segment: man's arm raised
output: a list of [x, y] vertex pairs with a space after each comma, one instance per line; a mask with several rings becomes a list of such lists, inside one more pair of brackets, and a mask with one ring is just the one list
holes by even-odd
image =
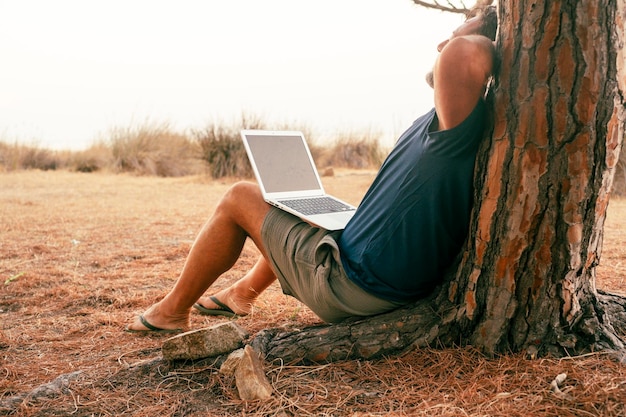
[[492, 73], [494, 64], [495, 48], [492, 41], [486, 37], [478, 35], [468, 35], [451, 39], [443, 48], [438, 58], [433, 71], [434, 83], [435, 106], [439, 122], [438, 130], [445, 130], [450, 129], [461, 123], [471, 112], [480, 98], [484, 95], [486, 86]]

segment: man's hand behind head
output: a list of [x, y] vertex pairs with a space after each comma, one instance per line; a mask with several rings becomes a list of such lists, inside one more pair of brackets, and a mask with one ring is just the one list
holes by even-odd
[[472, 111], [479, 99], [483, 97], [487, 85], [493, 71], [496, 51], [494, 43], [487, 37], [480, 35], [468, 35], [464, 36], [453, 36], [443, 47], [433, 70], [433, 78], [435, 94], [435, 105], [439, 122], [439, 130], [450, 129], [461, 123]]

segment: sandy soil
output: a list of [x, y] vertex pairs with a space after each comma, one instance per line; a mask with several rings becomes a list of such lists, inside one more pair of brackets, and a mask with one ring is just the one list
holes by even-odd
[[[290, 415], [406, 415], [447, 416], [472, 415], [543, 416], [626, 415], [626, 366], [617, 364], [601, 353], [571, 359], [530, 361], [518, 354], [489, 360], [471, 349], [419, 350], [400, 357], [369, 361], [354, 361], [323, 366], [297, 367], [279, 363], [267, 363], [267, 372], [277, 393], [271, 401], [246, 403], [238, 400], [233, 380], [218, 374], [210, 362], [176, 363], [155, 370], [141, 365], [159, 357], [163, 336], [139, 336], [122, 331], [126, 323], [162, 296], [174, 283], [197, 231], [232, 181], [211, 181], [202, 177], [160, 178], [118, 175], [30, 171], [0, 174], [0, 415], [40, 416], [59, 415], [89, 416]], [[598, 270], [598, 287], [626, 295], [626, 200], [612, 200], [606, 225], [602, 262]], [[301, 327], [318, 322], [317, 318], [297, 301], [283, 296], [276, 285], [263, 294], [252, 314], [237, 322], [252, 334], [266, 327]], [[366, 171], [338, 171], [335, 177], [324, 177], [327, 190], [357, 204], [374, 174]], [[253, 264], [258, 254], [250, 244], [235, 268], [219, 281], [216, 288], [227, 286]], [[65, 387], [40, 398], [12, 400], [63, 375], [69, 382]], [[555, 396], [548, 386], [557, 374], [567, 372], [563, 396]], [[221, 320], [192, 314], [193, 327], [209, 326]]]

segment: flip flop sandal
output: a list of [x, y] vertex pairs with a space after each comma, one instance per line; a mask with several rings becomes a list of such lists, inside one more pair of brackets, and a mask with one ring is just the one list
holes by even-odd
[[179, 333], [184, 330], [179, 328], [177, 329], [165, 329], [157, 327], [148, 322], [143, 315], [139, 315], [139, 319], [142, 325], [146, 327], [149, 330], [141, 330], [131, 329], [127, 326], [125, 330], [132, 333], [161, 333], [166, 334]]
[[193, 307], [197, 310], [203, 315], [216, 316], [223, 316], [231, 318], [238, 316], [234, 311], [214, 296], [210, 296], [209, 299], [214, 303], [220, 307], [219, 309], [209, 309], [198, 303], [195, 303]]

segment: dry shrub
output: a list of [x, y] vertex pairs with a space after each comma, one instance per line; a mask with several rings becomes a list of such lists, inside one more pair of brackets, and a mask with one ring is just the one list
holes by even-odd
[[201, 170], [198, 157], [199, 153], [196, 145], [184, 135], [173, 131], [166, 122], [165, 124], [145, 124], [139, 127], [119, 128], [112, 129], [110, 135], [110, 149], [112, 157], [112, 167], [114, 172], [130, 172], [142, 175], [152, 175], [164, 177], [175, 177], [199, 173]]
[[72, 170], [86, 173], [104, 170], [112, 166], [113, 157], [111, 148], [103, 142], [99, 142], [84, 150], [75, 152], [69, 159], [68, 165]]
[[202, 158], [208, 165], [210, 175], [215, 179], [226, 177], [233, 177], [246, 178], [252, 176], [252, 169], [245, 151], [240, 135], [240, 129], [233, 127], [226, 127], [213, 124], [200, 131], [195, 131], [195, 138], [201, 149]]
[[379, 167], [386, 153], [381, 147], [378, 135], [371, 132], [361, 133], [343, 133], [330, 145], [317, 145], [313, 131], [304, 124], [285, 122], [265, 123], [259, 116], [243, 114], [238, 121], [230, 123], [211, 123], [205, 128], [191, 133], [191, 140], [187, 135], [176, 132], [166, 123], [147, 123], [133, 127], [118, 127], [111, 129], [106, 137], [85, 150], [79, 151], [52, 151], [34, 146], [0, 143], [0, 171], [11, 171], [25, 169], [38, 169], [47, 170], [65, 168], [80, 172], [104, 171], [170, 177], [199, 174], [207, 170], [214, 179], [226, 177], [252, 178], [252, 170], [240, 137], [240, 130], [245, 129], [287, 130], [302, 131], [309, 144], [314, 161], [320, 168], [331, 167], [360, 169]]
[[311, 135], [310, 129], [305, 126], [287, 123], [278, 123], [270, 124], [262, 121], [259, 116], [243, 114], [239, 121], [231, 123], [209, 124], [206, 128], [194, 132], [195, 139], [201, 148], [202, 159], [206, 162], [209, 168], [210, 175], [215, 179], [227, 177], [244, 178], [252, 177], [253, 172], [243, 145], [240, 134], [241, 129], [284, 130], [298, 130], [303, 132], [306, 138], [310, 139]]
[[4, 171], [11, 171], [27, 169], [54, 170], [60, 168], [64, 165], [64, 160], [61, 153], [43, 149], [35, 145], [25, 145], [16, 143], [10, 144], [0, 142], [0, 167]]
[[357, 169], [378, 168], [384, 159], [386, 152], [380, 145], [380, 135], [370, 132], [361, 133], [349, 132], [340, 135], [330, 146], [318, 147], [315, 151], [316, 163], [321, 167], [326, 167], [331, 166]]

